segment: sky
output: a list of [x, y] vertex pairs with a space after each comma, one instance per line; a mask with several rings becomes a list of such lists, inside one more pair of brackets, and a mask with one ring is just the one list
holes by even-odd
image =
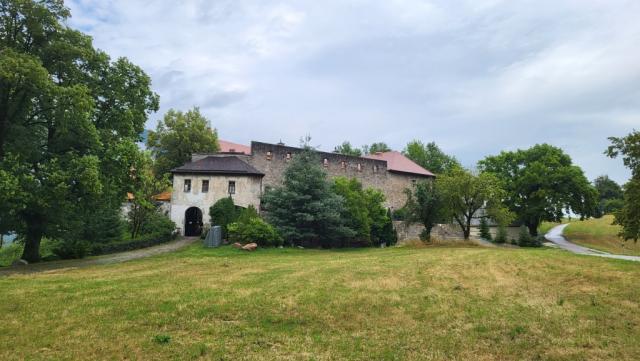
[[537, 0], [533, 1], [470, 0], [466, 1], [374, 0], [272, 1], [66, 0], [73, 15], [68, 24], [94, 37], [94, 45], [115, 57], [127, 57], [151, 76], [153, 90], [160, 95], [161, 111], [150, 116], [147, 127], [153, 129], [167, 109], [187, 110], [197, 105], [216, 129], [221, 139], [247, 144], [252, 140], [298, 145], [301, 136], [311, 134], [312, 144], [329, 151], [346, 139], [356, 146], [382, 141], [399, 151], [411, 140], [434, 141], [446, 152], [457, 157], [465, 166], [474, 167], [478, 160], [505, 150], [523, 149], [544, 142], [563, 148], [591, 179], [604, 173], [621, 183], [631, 177], [620, 159], [608, 159], [604, 154], [610, 136], [624, 136], [640, 126], [640, 1]]

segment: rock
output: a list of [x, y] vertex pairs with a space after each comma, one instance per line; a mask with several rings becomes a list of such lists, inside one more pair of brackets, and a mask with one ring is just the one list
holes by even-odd
[[12, 266], [25, 266], [29, 264], [26, 260], [22, 259], [20, 259], [12, 262]]
[[236, 242], [237, 243], [233, 243], [232, 246], [233, 247], [239, 249], [243, 248], [243, 247], [240, 243]]
[[242, 247], [243, 250], [251, 251], [255, 250], [258, 246], [256, 243], [249, 243]]

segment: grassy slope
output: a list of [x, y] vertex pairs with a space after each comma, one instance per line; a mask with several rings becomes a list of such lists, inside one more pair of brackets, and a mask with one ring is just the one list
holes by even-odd
[[[543, 359], [558, 360], [609, 359], [640, 359], [640, 290], [637, 286], [640, 264], [573, 255], [563, 251], [468, 248], [404, 248], [333, 251], [274, 249], [245, 253], [229, 248], [207, 250], [197, 245], [180, 252], [122, 264], [40, 274], [0, 278], [0, 360], [157, 359], [256, 359], [323, 360], [327, 359], [380, 360], [406, 359], [499, 360]], [[168, 345], [152, 341], [155, 335], [171, 336]]]
[[632, 241], [623, 242], [617, 235], [620, 230], [620, 226], [612, 225], [614, 217], [609, 214], [599, 219], [591, 219], [583, 221], [577, 221], [573, 222], [565, 229], [564, 234], [569, 240], [577, 244], [612, 253], [631, 255], [640, 255], [640, 243], [635, 243]]

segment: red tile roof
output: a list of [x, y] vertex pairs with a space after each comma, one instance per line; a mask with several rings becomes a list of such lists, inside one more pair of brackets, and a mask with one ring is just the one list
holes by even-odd
[[387, 161], [387, 170], [393, 172], [398, 172], [414, 174], [431, 177], [436, 177], [433, 173], [423, 168], [399, 152], [395, 151], [391, 151], [389, 152], [380, 152], [373, 154], [365, 155], [364, 158], [383, 160]]
[[220, 147], [220, 152], [227, 153], [243, 153], [248, 155], [251, 154], [251, 148], [248, 146], [240, 144], [234, 143], [224, 140], [218, 139], [218, 143]]

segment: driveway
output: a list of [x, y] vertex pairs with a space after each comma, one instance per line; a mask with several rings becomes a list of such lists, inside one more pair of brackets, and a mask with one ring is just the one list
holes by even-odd
[[568, 241], [563, 235], [563, 230], [570, 224], [563, 224], [553, 228], [544, 236], [548, 241], [552, 242], [561, 248], [576, 254], [594, 256], [609, 258], [628, 260], [640, 262], [640, 256], [633, 256], [612, 254], [577, 245]]
[[151, 247], [119, 253], [117, 253], [83, 259], [54, 261], [37, 263], [20, 266], [13, 266], [0, 268], [0, 276], [5, 276], [15, 274], [27, 274], [53, 270], [81, 268], [96, 265], [119, 263], [171, 252], [178, 250], [196, 242], [199, 241], [199, 237], [184, 237], [177, 240]]

